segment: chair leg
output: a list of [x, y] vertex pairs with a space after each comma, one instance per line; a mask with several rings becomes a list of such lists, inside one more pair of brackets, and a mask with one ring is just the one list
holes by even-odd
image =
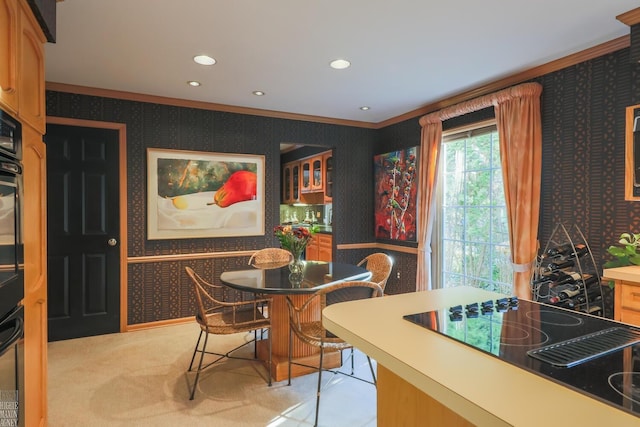
[[291, 386], [291, 373], [292, 359], [292, 355], [293, 337], [291, 327], [289, 329], [289, 339], [288, 360], [288, 383], [287, 385]]
[[373, 380], [374, 385], [378, 386], [377, 385], [377, 381], [376, 376], [371, 360], [369, 356], [367, 356], [368, 363], [369, 365]]
[[315, 416], [314, 427], [317, 427], [318, 423], [319, 411], [320, 400], [321, 386], [321, 379], [323, 368], [324, 349], [321, 345], [320, 349], [320, 353], [318, 373], [318, 379], [317, 392], [316, 405]]
[[268, 361], [268, 386], [272, 386], [272, 336], [270, 328], [267, 333], [268, 333], [268, 345], [269, 349], [268, 350], [269, 354]]
[[202, 335], [204, 331], [201, 330], [195, 347], [189, 367], [188, 371], [191, 371], [193, 367], [193, 363], [195, 359], [196, 353], [200, 343]]
[[208, 338], [209, 333], [206, 333], [205, 336], [204, 343], [201, 354], [197, 371], [193, 386], [190, 397], [190, 401], [194, 399], [195, 393], [196, 390], [199, 377], [202, 367], [203, 360], [206, 349]]
[[352, 346], [350, 350], [351, 366], [351, 375], [353, 375], [355, 374], [354, 359], [354, 351]]
[[253, 331], [254, 335], [254, 358], [258, 359], [257, 358], [258, 356], [257, 353], [257, 341], [258, 343], [257, 335], [257, 330], [255, 330]]

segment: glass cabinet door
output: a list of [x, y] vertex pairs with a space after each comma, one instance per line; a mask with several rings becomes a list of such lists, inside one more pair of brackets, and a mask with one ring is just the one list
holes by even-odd
[[292, 168], [292, 201], [296, 201], [300, 199], [300, 166], [299, 164], [295, 164]]
[[325, 184], [324, 190], [325, 198], [325, 202], [331, 203], [333, 194], [332, 195], [333, 183], [333, 159], [331, 151], [330, 153], [324, 155], [325, 179]]
[[292, 166], [285, 166], [283, 174], [283, 190], [282, 199], [284, 203], [288, 203], [292, 200], [291, 196], [292, 184], [291, 174]]
[[323, 180], [322, 171], [322, 157], [314, 158], [312, 162], [313, 175], [312, 188], [315, 189], [322, 189]]
[[302, 176], [301, 191], [308, 191], [311, 187], [311, 162], [309, 161], [304, 161], [302, 164]]

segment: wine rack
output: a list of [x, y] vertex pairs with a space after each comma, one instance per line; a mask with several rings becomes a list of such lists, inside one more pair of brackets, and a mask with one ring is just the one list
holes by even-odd
[[531, 281], [532, 293], [535, 301], [605, 317], [602, 289], [600, 278], [592, 252], [581, 230], [575, 224], [568, 229], [561, 223], [556, 225], [545, 247], [541, 251], [537, 257]]

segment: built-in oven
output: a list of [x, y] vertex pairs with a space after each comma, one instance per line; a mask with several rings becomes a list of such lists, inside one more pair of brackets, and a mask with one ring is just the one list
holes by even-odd
[[0, 426], [24, 426], [24, 360], [23, 347], [24, 321], [22, 301], [24, 297], [24, 263], [22, 229], [22, 197], [21, 132], [20, 123], [8, 114], [0, 110]]

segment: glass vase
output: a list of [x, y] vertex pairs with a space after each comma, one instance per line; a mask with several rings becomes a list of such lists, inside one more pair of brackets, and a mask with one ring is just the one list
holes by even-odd
[[289, 268], [291, 273], [295, 275], [302, 275], [304, 269], [305, 263], [305, 262], [302, 258], [302, 254], [293, 254], [293, 259], [289, 264]]

